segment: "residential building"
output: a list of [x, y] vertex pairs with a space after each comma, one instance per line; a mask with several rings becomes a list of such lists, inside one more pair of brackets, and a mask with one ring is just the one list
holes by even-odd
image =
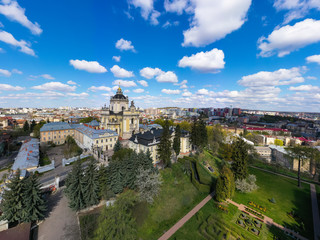
[[271, 158], [272, 152], [270, 148], [271, 147], [263, 146], [256, 146], [254, 147], [256, 151], [261, 157], [262, 158], [267, 162], [269, 163], [271, 162]]
[[59, 145], [64, 144], [67, 137], [67, 136], [71, 136], [74, 137], [74, 129], [71, 125], [66, 122], [52, 122], [50, 123], [44, 124], [42, 128], [40, 130], [40, 140], [41, 144], [43, 143], [47, 143], [51, 142], [57, 145]]

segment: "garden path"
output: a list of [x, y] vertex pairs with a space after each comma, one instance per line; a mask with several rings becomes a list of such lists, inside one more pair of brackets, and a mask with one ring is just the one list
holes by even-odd
[[320, 223], [319, 212], [317, 200], [317, 194], [316, 189], [314, 184], [310, 184], [311, 198], [312, 204], [313, 216], [314, 234], [314, 239], [316, 240], [320, 239]]
[[181, 219], [172, 227], [159, 238], [158, 240], [166, 240], [168, 239], [179, 229], [194, 215], [210, 200], [213, 198], [214, 194], [215, 193], [211, 193], [188, 213]]
[[[273, 219], [267, 216], [263, 215], [264, 219], [258, 218], [261, 220], [266, 224], [269, 225], [273, 225], [277, 227], [285, 232], [290, 234], [294, 236], [298, 239], [303, 240], [308, 240], [308, 239], [289, 229], [284, 227], [281, 225], [274, 222]], [[246, 212], [246, 208], [250, 208], [242, 204], [239, 204], [229, 199], [226, 200], [226, 201], [231, 204], [235, 205], [239, 210], [244, 212], [248, 214], [253, 217], [257, 218], [257, 216], [247, 211]]]

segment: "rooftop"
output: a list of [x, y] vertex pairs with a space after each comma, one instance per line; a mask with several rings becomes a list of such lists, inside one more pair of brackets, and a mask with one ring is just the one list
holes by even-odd
[[39, 140], [35, 138], [32, 138], [32, 139], [25, 141], [22, 145], [12, 167], [12, 170], [16, 171], [15, 170], [19, 169], [21, 170], [30, 168], [37, 167], [39, 163]]
[[47, 123], [43, 125], [43, 126], [40, 130], [40, 132], [47, 131], [53, 131], [64, 130], [73, 129], [73, 127], [69, 124], [66, 122], [50, 122], [52, 123]]
[[102, 137], [117, 136], [118, 136], [117, 132], [114, 131], [109, 129], [96, 129], [85, 126], [81, 124], [80, 124], [76, 126], [75, 129], [80, 132], [92, 139], [97, 139]]

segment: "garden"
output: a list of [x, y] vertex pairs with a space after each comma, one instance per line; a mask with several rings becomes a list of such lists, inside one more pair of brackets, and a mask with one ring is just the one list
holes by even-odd
[[231, 204], [220, 204], [212, 200], [210, 201], [181, 228], [169, 239], [172, 240], [195, 240], [216, 239], [237, 240], [235, 239], [247, 240], [264, 239], [262, 240], [273, 239], [277, 239], [286, 240], [291, 239], [283, 233], [280, 229], [273, 227], [269, 227], [256, 218], [250, 217], [249, 215], [238, 210], [237, 207]]
[[249, 193], [242, 193], [237, 190], [232, 200], [239, 204], [243, 204], [255, 210], [255, 215], [263, 214], [273, 219], [277, 223], [288, 228], [300, 233], [303, 236], [309, 238], [313, 238], [313, 231], [312, 212], [311, 205], [310, 188], [309, 184], [302, 184], [301, 188], [297, 188], [297, 181], [261, 171], [253, 168], [249, 168], [249, 173], [255, 175], [257, 180], [258, 189]]

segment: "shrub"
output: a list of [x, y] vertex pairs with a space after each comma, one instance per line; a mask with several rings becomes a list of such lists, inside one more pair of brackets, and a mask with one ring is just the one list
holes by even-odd
[[258, 187], [255, 182], [256, 182], [256, 178], [255, 175], [249, 175], [247, 179], [241, 179], [243, 180], [237, 179], [235, 183], [236, 187], [236, 189], [244, 193], [245, 193], [251, 192], [257, 189]]

